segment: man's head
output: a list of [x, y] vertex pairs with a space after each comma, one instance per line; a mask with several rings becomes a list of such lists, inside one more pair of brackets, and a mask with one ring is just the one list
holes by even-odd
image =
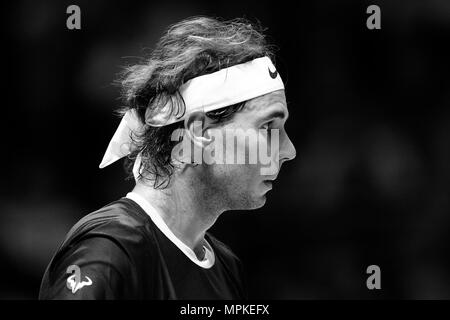
[[[287, 118], [287, 107], [283, 89], [275, 91], [204, 113], [200, 112], [186, 116], [186, 108], [179, 89], [189, 80], [210, 74], [263, 57], [273, 58], [273, 54], [260, 29], [243, 20], [222, 21], [203, 17], [197, 17], [185, 20], [172, 26], [161, 39], [152, 53], [143, 63], [127, 68], [121, 81], [126, 106], [123, 111], [135, 110], [141, 122], [146, 124], [140, 132], [133, 134], [133, 142], [127, 165], [130, 174], [136, 158], [140, 158], [137, 180], [151, 180], [154, 188], [164, 188], [170, 185], [172, 179], [182, 179], [182, 174], [188, 172], [191, 179], [196, 180], [198, 188], [210, 193], [211, 197], [218, 195], [226, 209], [243, 209], [259, 207], [264, 204], [265, 199], [264, 195], [271, 187], [269, 181], [275, 178], [283, 161], [294, 158], [295, 150], [284, 130], [284, 124]], [[171, 154], [175, 145], [179, 145], [179, 141], [173, 141], [173, 132], [181, 127], [192, 134], [187, 136], [194, 142], [200, 143], [204, 148], [211, 150], [211, 130], [225, 133], [234, 130], [255, 130], [258, 139], [246, 142], [238, 141], [236, 147], [243, 150], [252, 149], [252, 144], [270, 146], [270, 135], [263, 133], [268, 128], [278, 130], [279, 142], [276, 152], [268, 152], [276, 165], [271, 167], [266, 175], [261, 175], [261, 163], [231, 163], [209, 165], [205, 163], [199, 165], [184, 163], [181, 168]], [[147, 125], [149, 117], [164, 112], [180, 119], [185, 116], [185, 120], [162, 126]], [[198, 119], [202, 124], [201, 139], [196, 136], [190, 123]], [[268, 73], [272, 78], [276, 77], [269, 68]]]
[[[207, 114], [197, 113], [185, 122], [185, 139], [189, 139], [191, 143], [201, 147], [202, 152], [201, 164], [189, 168], [194, 173], [196, 185], [202, 188], [206, 198], [221, 202], [219, 206], [226, 210], [253, 209], [263, 206], [266, 199], [265, 195], [272, 187], [272, 183], [276, 179], [283, 162], [294, 158], [296, 151], [285, 130], [284, 126], [288, 116], [288, 112], [284, 90], [279, 90], [249, 100], [229, 118], [221, 122], [211, 121]], [[194, 120], [201, 123], [201, 129], [196, 132], [191, 124]], [[190, 156], [193, 162], [195, 156]]]

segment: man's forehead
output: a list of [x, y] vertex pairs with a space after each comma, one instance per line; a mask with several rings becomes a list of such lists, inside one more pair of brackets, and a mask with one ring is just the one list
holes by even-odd
[[277, 91], [269, 93], [265, 95], [251, 99], [245, 104], [245, 108], [242, 110], [243, 112], [258, 111], [262, 111], [266, 110], [271, 106], [277, 105], [280, 108], [287, 109], [287, 105], [286, 101], [285, 92], [284, 90], [277, 90]]

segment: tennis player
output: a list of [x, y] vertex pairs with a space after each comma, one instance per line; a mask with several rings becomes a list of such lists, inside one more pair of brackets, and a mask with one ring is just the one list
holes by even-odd
[[[134, 189], [125, 196], [84, 217], [70, 230], [46, 269], [40, 289], [39, 299], [243, 299], [247, 297], [242, 265], [238, 257], [224, 244], [207, 232], [222, 213], [232, 210], [249, 210], [262, 207], [283, 163], [295, 157], [295, 149], [284, 128], [288, 115], [284, 84], [274, 64], [273, 54], [260, 28], [242, 19], [226, 21], [205, 17], [194, 17], [172, 25], [162, 37], [149, 57], [137, 64], [127, 68], [120, 79], [125, 105], [121, 122], [109, 144], [100, 166], [105, 167], [124, 157], [128, 174], [136, 183]], [[261, 161], [265, 157], [271, 161]]]

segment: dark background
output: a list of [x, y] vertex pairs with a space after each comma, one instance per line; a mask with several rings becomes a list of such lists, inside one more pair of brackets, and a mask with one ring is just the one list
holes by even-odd
[[[450, 298], [450, 191], [450, 48], [450, 0], [375, 1], [305, 1], [295, 5], [276, 1], [120, 1], [28, 1], [8, 5], [2, 18], [7, 30], [3, 52], [4, 91], [2, 97], [2, 172], [0, 200], [0, 299], [37, 299], [41, 277], [54, 251], [72, 225], [82, 216], [122, 196], [132, 188], [119, 162], [101, 171], [97, 167], [119, 121], [112, 113], [120, 104], [118, 89], [111, 84], [122, 67], [142, 54], [144, 48], [151, 49], [167, 26], [191, 15], [207, 15], [228, 18], [245, 17], [253, 21], [257, 19], [266, 27], [270, 41], [278, 46], [277, 67], [287, 85], [290, 118], [287, 129], [297, 149], [297, 158], [284, 166], [265, 207], [257, 211], [225, 213], [211, 231], [232, 248], [245, 264], [251, 298], [286, 299], [393, 299]], [[66, 29], [66, 7], [72, 4], [81, 6], [82, 30]], [[373, 264], [381, 266], [381, 290], [366, 289], [366, 267]], [[381, 6], [381, 30], [368, 30], [366, 9], [371, 3]]]

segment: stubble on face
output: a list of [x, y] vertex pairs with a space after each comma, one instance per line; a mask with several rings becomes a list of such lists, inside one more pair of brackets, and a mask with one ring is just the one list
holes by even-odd
[[[249, 146], [246, 144], [244, 148], [246, 152], [246, 164], [226, 164], [220, 165], [216, 164], [205, 169], [209, 176], [211, 183], [207, 191], [212, 197], [214, 193], [219, 192], [221, 200], [228, 210], [246, 210], [260, 208], [266, 203], [266, 194], [270, 188], [263, 182], [266, 177], [261, 175], [261, 164], [250, 164], [248, 157]], [[242, 110], [241, 110], [233, 116], [233, 120], [228, 122], [222, 127], [223, 131], [240, 129], [244, 131], [250, 129], [258, 130], [259, 121], [258, 117], [272, 106], [282, 104], [286, 109], [286, 103], [284, 90], [280, 90], [248, 101]], [[280, 105], [276, 108], [280, 109]]]

